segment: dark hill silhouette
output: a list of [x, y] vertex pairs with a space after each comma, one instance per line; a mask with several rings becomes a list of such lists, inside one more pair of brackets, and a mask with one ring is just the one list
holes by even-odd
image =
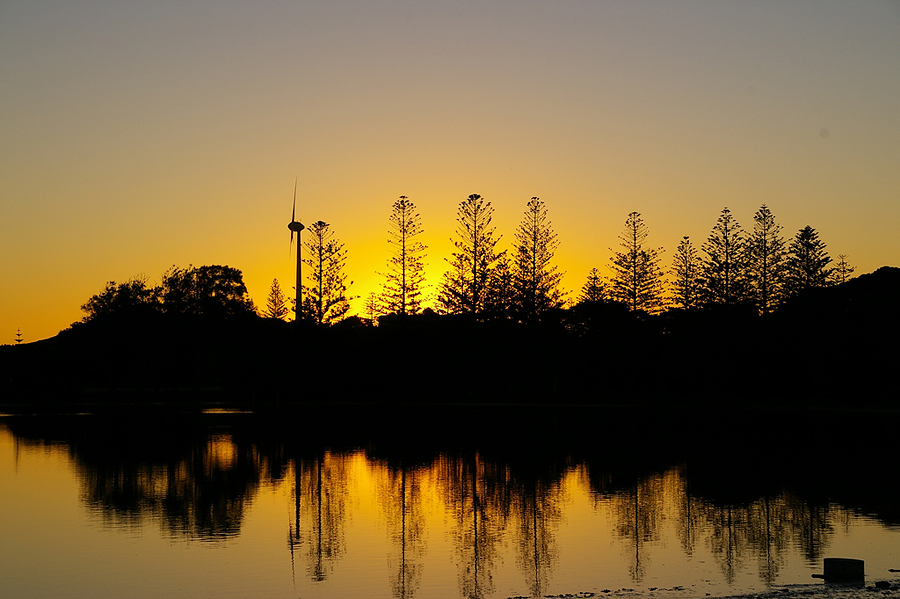
[[883, 322], [888, 325], [897, 323], [900, 318], [897, 307], [900, 296], [900, 268], [884, 266], [871, 273], [862, 275], [837, 286], [809, 289], [794, 298], [778, 311], [794, 319], [808, 320], [822, 318], [847, 324]]
[[774, 315], [772, 328], [785, 342], [778, 355], [779, 376], [785, 386], [797, 395], [818, 395], [830, 399], [834, 406], [844, 402], [900, 409], [896, 391], [898, 380], [895, 367], [900, 361], [898, 338], [900, 334], [900, 314], [897, 309], [900, 296], [900, 268], [883, 267], [877, 270], [833, 287], [811, 289], [794, 298]]
[[744, 308], [669, 312], [657, 317], [630, 311], [615, 303], [582, 304], [535, 325], [524, 326], [507, 321], [478, 322], [467, 316], [422, 315], [384, 318], [376, 329], [356, 319], [328, 328], [260, 318], [250, 313], [231, 318], [147, 311], [108, 314], [76, 325], [45, 341], [0, 348], [1, 404], [47, 405], [98, 403], [117, 405], [171, 402], [190, 404], [218, 401], [258, 406], [303, 402], [422, 403], [442, 402], [701, 406], [710, 409], [737, 407], [897, 407], [895, 366], [898, 360], [900, 269], [885, 267], [837, 286], [811, 290], [793, 299], [772, 315], [760, 316]]

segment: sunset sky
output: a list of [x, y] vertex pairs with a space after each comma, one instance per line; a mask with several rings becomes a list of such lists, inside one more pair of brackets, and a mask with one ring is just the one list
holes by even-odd
[[226, 264], [242, 270], [254, 302], [262, 307], [275, 276], [289, 294], [294, 282], [288, 230], [294, 181], [298, 178], [298, 214], [305, 223], [324, 219], [347, 246], [352, 295], [378, 290], [388, 256], [387, 221], [392, 201], [404, 194], [418, 205], [426, 232], [429, 292], [435, 292], [450, 253], [457, 205], [469, 194], [477, 192], [493, 203], [502, 248], [507, 248], [531, 196], [545, 200], [561, 244], [556, 257], [574, 296], [594, 265], [606, 272], [628, 211], [641, 212], [667, 268], [680, 238], [688, 234], [699, 248], [726, 205], [747, 230], [759, 205], [768, 204], [788, 238], [807, 223], [817, 229], [833, 257], [846, 253], [860, 275], [884, 265], [900, 266], [900, 1], [483, 1], [344, 1], [181, 2], [1, 0], [0, 19], [0, 343], [12, 343], [19, 326], [26, 341], [50, 337], [82, 316], [79, 306], [107, 282], [145, 275], [153, 285], [170, 265]]

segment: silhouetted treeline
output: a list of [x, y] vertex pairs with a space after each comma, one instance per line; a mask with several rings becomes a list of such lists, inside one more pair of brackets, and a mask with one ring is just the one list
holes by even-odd
[[255, 308], [248, 295], [241, 270], [232, 267], [216, 265], [180, 268], [173, 266], [163, 274], [160, 286], [150, 286], [145, 278], [134, 278], [123, 283], [108, 282], [103, 290], [89, 299], [81, 308], [85, 315], [82, 322], [88, 322], [100, 319], [130, 317], [138, 320], [153, 313], [161, 313], [169, 315], [192, 315], [218, 319], [239, 317], [255, 314]]
[[[807, 224], [791, 240], [784, 239], [781, 226], [764, 203], [754, 215], [752, 229], [745, 231], [727, 207], [723, 209], [707, 240], [698, 249], [686, 235], [679, 244], [667, 271], [663, 262], [664, 249], [650, 246], [650, 230], [639, 212], [628, 213], [618, 250], [611, 249], [611, 277], [603, 277], [596, 267], [591, 270], [578, 296], [567, 298], [554, 258], [560, 242], [552, 226], [546, 204], [536, 196], [529, 201], [509, 249], [501, 249], [501, 237], [493, 223], [493, 209], [490, 202], [478, 194], [472, 194], [458, 205], [453, 253], [447, 258], [448, 268], [436, 290], [434, 309], [443, 314], [469, 314], [484, 320], [504, 319], [529, 324], [551, 318], [558, 308], [586, 301], [611, 300], [625, 304], [630, 310], [655, 314], [671, 308], [690, 309], [744, 306], [765, 315], [805, 290], [846, 282], [855, 270], [843, 253], [835, 264], [816, 230]], [[405, 240], [424, 231], [414, 205], [403, 195], [391, 215], [392, 243], [401, 245], [401, 251], [392, 258], [393, 274], [389, 274], [381, 296], [373, 292], [366, 304], [366, 314], [417, 314], [423, 306], [398, 303], [397, 277], [402, 273], [405, 282], [407, 254]], [[420, 296], [424, 280], [421, 276], [423, 245], [417, 244], [411, 266], [418, 276], [401, 290]]]
[[[471, 194], [458, 205], [452, 252], [446, 259], [448, 269], [437, 284], [432, 283], [434, 294], [426, 298], [425, 263], [427, 247], [418, 239], [425, 229], [414, 202], [402, 195], [391, 208], [388, 231], [391, 252], [380, 293], [369, 292], [363, 312], [371, 323], [384, 314], [419, 315], [430, 299], [434, 310], [443, 315], [469, 315], [481, 320], [509, 320], [520, 323], [535, 323], [550, 318], [561, 308], [586, 301], [618, 301], [632, 310], [655, 314], [670, 309], [712, 309], [741, 306], [766, 315], [805, 290], [847, 282], [854, 270], [843, 253], [835, 264], [816, 230], [807, 224], [790, 239], [784, 239], [783, 229], [765, 203], [754, 214], [752, 228], [745, 231], [728, 208], [724, 208], [706, 240], [698, 249], [687, 235], [681, 239], [667, 270], [663, 261], [664, 249], [650, 246], [650, 229], [639, 212], [628, 213], [619, 249], [611, 251], [610, 277], [601, 276], [599, 268], [592, 268], [579, 292], [570, 297], [562, 287], [563, 276], [554, 259], [561, 242], [553, 228], [546, 203], [536, 196], [529, 201], [508, 249], [502, 249], [502, 236], [494, 225], [492, 204], [479, 194]], [[318, 220], [305, 235], [312, 238], [301, 244], [308, 257], [297, 256], [308, 267], [299, 316], [321, 324], [341, 322], [349, 312], [348, 281], [343, 269], [348, 259], [343, 243], [336, 241], [328, 224]], [[265, 313], [279, 319], [289, 314], [289, 302], [274, 281]], [[289, 227], [304, 227], [293, 220]]]
[[653, 316], [612, 301], [585, 301], [571, 308], [548, 311], [542, 320], [528, 325], [504, 319], [486, 321], [472, 314], [440, 315], [431, 312], [383, 317], [376, 328], [354, 317], [328, 327], [261, 318], [249, 311], [240, 316], [160, 310], [114, 311], [78, 324], [47, 341], [0, 348], [4, 402], [228, 402], [260, 406], [315, 402], [420, 403], [446, 402], [637, 405], [778, 406], [792, 405], [896, 407], [894, 366], [898, 363], [896, 298], [900, 295], [900, 269], [886, 267], [838, 285], [807, 290], [765, 316], [749, 305], [719, 306], [702, 310], [671, 310]]

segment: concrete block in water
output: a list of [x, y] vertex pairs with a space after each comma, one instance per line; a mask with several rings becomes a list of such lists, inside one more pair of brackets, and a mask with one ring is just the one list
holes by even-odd
[[864, 560], [844, 558], [824, 558], [824, 580], [834, 582], [844, 582], [863, 581], [865, 576], [864, 567]]

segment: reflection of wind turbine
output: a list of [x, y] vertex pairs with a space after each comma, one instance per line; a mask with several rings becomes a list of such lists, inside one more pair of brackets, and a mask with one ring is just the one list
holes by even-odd
[[290, 243], [293, 245], [294, 232], [297, 232], [298, 241], [296, 275], [296, 296], [295, 321], [299, 322], [301, 317], [302, 303], [302, 249], [300, 233], [305, 227], [302, 223], [296, 220], [296, 197], [297, 181], [295, 178], [295, 183], [292, 212], [292, 219], [288, 226], [291, 233]]
[[291, 559], [292, 576], [295, 592], [296, 590], [296, 580], [295, 559], [294, 552], [295, 546], [299, 547], [300, 541], [300, 504], [299, 475], [297, 472], [296, 460], [294, 466], [295, 485], [292, 493], [294, 497], [297, 528], [295, 536], [290, 514], [288, 514], [289, 533], [288, 537], [288, 541]]

